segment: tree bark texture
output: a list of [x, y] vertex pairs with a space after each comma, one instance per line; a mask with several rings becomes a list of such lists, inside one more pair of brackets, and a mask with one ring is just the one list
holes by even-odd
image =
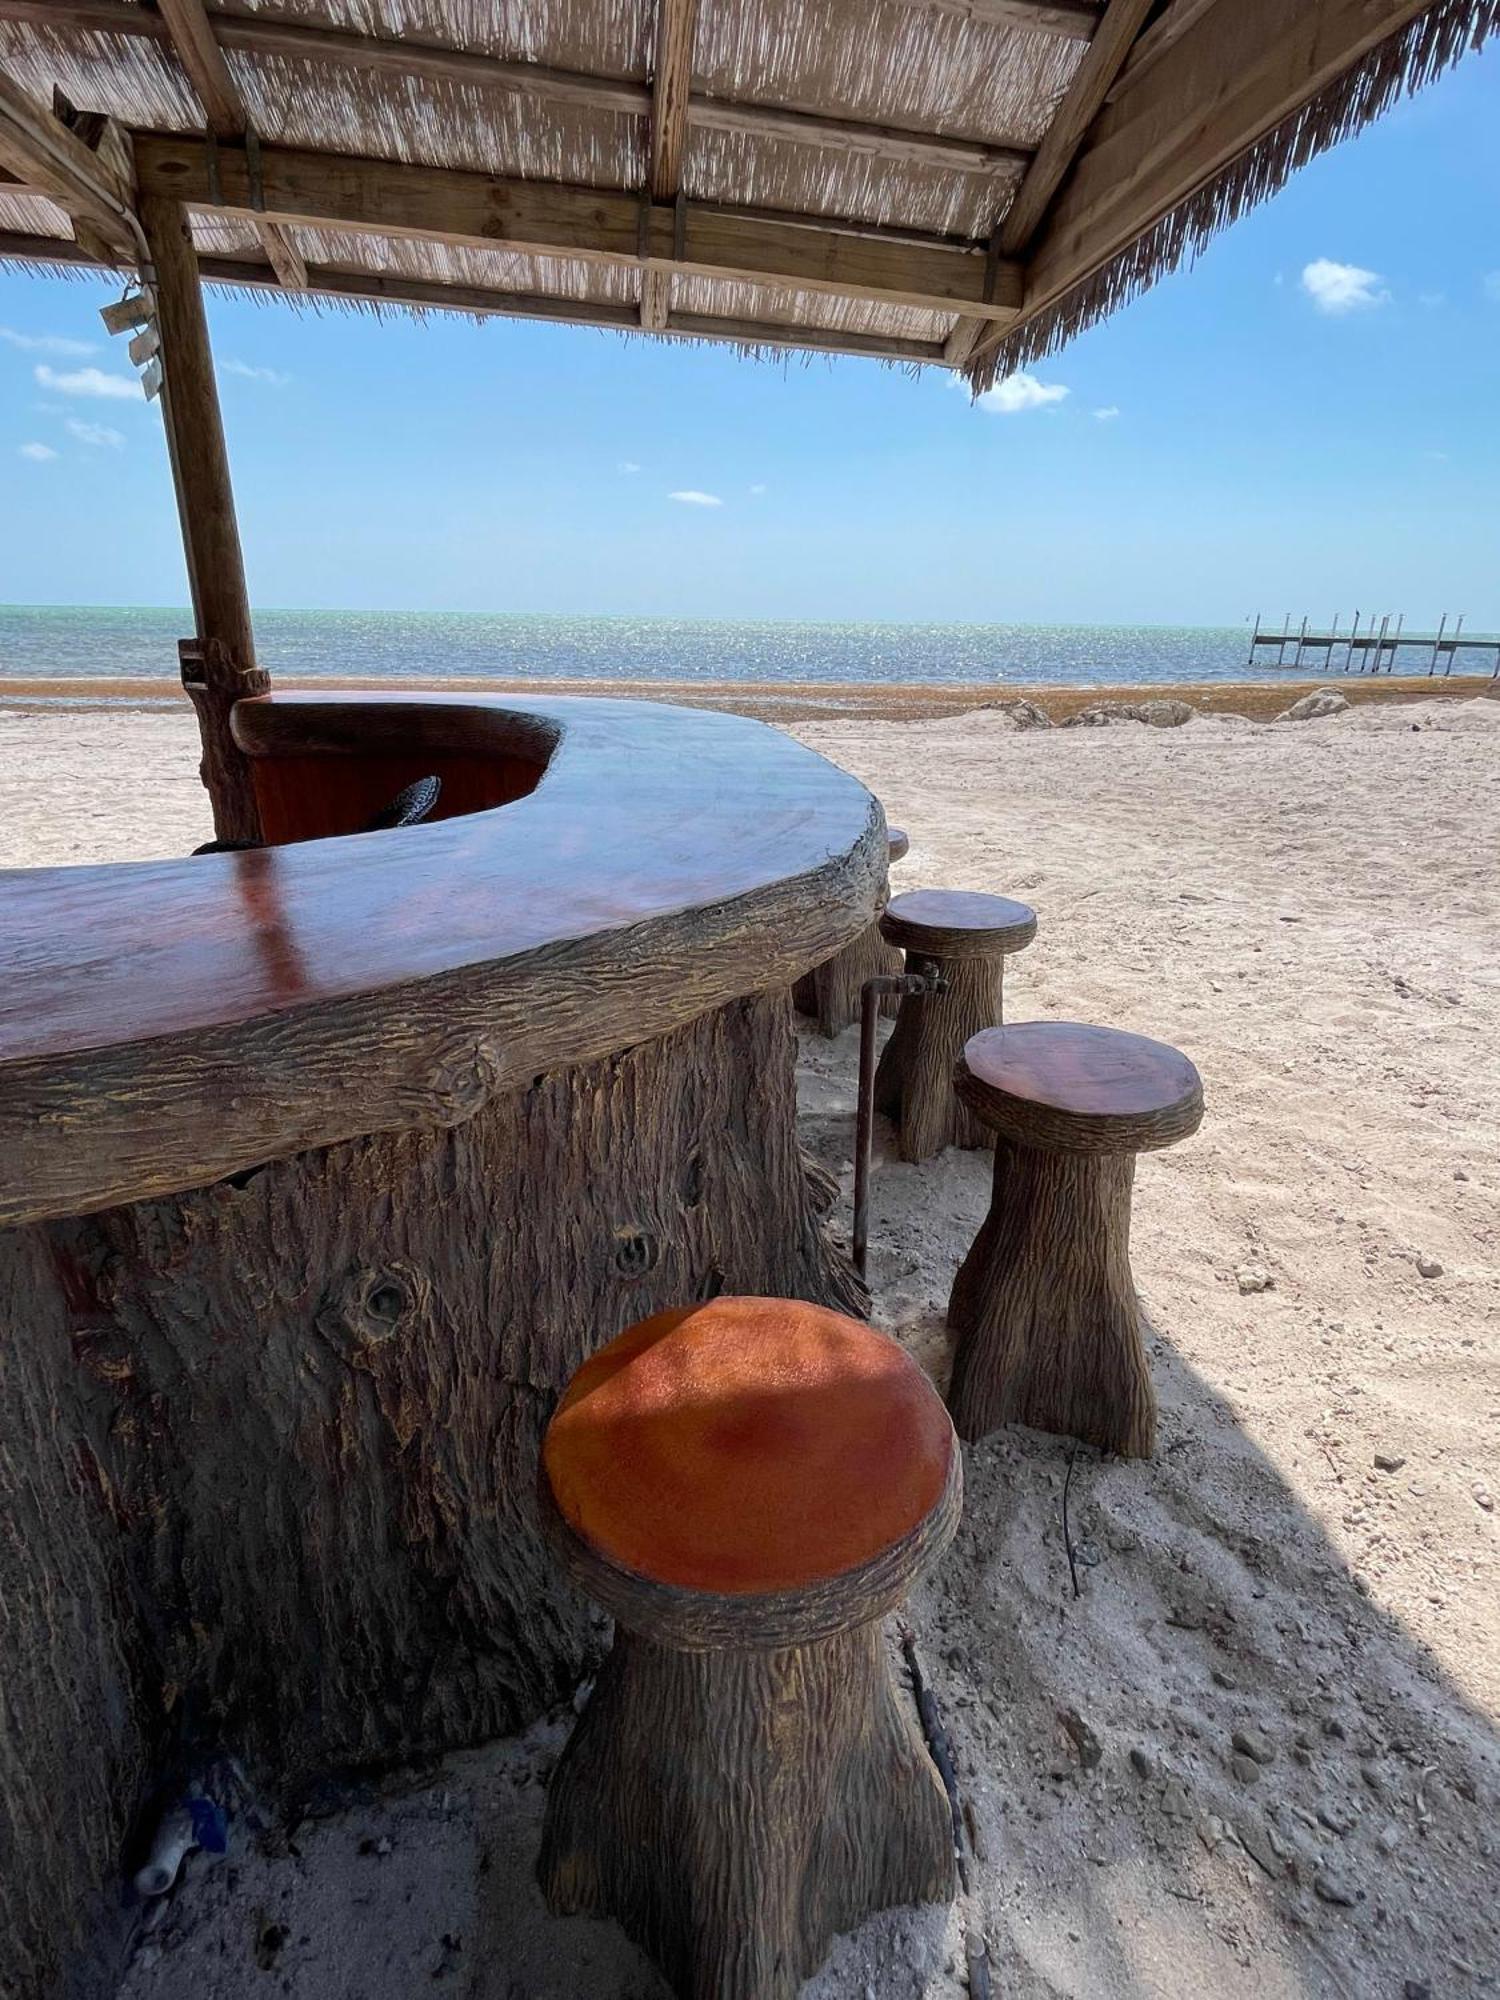
[[972, 1441], [1011, 1421], [1075, 1437], [1123, 1456], [1149, 1456], [1154, 1443], [1155, 1399], [1142, 1337], [1128, 1250], [1134, 1155], [1032, 1150], [1001, 1136], [997, 1141], [992, 1205], [952, 1289], [947, 1323], [959, 1336], [948, 1400], [958, 1435]]
[[[874, 976], [900, 974], [904, 969], [904, 955], [883, 938], [877, 921], [832, 958], [798, 981], [793, 993], [798, 1010], [815, 1021], [821, 1033], [832, 1040], [859, 1018], [863, 985]], [[886, 994], [881, 997], [881, 1012], [892, 1017], [898, 1012], [898, 995]]]
[[836, 1937], [882, 1907], [952, 1898], [953, 1824], [941, 1782], [891, 1683], [878, 1620], [812, 1643], [770, 1651], [678, 1651], [617, 1626], [614, 1649], [552, 1781], [538, 1876], [553, 1911], [611, 1917], [658, 1963], [682, 2000], [792, 2000]]
[[939, 960], [913, 950], [906, 953], [906, 972], [919, 975], [935, 969], [946, 981], [945, 991], [903, 997], [893, 1030], [882, 1052], [875, 1080], [875, 1107], [896, 1125], [900, 1158], [912, 1163], [930, 1159], [950, 1145], [976, 1150], [993, 1144], [994, 1135], [954, 1093], [953, 1067], [970, 1035], [1001, 1023], [1004, 955]]
[[795, 1133], [795, 1037], [786, 993], [742, 1000], [607, 1060], [541, 1077], [454, 1127], [383, 1134], [299, 1155], [172, 1198], [0, 1232], [0, 1704], [0, 1927], [22, 1996], [50, 1994], [78, 1948], [80, 1915], [100, 1899], [151, 1773], [188, 1770], [212, 1746], [235, 1751], [259, 1784], [288, 1799], [337, 1769], [415, 1757], [516, 1729], [576, 1681], [585, 1651], [586, 1616], [539, 1537], [535, 1485], [540, 1438], [557, 1393], [591, 1350], [651, 1311], [725, 1291], [795, 1296], [858, 1312], [864, 1296], [840, 1252], [825, 1241]]

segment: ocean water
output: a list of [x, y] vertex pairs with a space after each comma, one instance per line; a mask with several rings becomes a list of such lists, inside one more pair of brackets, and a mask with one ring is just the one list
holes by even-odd
[[[1055, 683], [1090, 684], [1244, 679], [1275, 674], [1274, 655], [1262, 654], [1253, 672], [1247, 666], [1249, 627], [829, 623], [688, 620], [448, 613], [261, 611], [255, 621], [260, 662], [274, 673], [382, 678], [412, 675], [780, 682]], [[167, 693], [176, 681], [176, 641], [193, 630], [187, 610], [0, 606], [0, 686], [6, 678], [160, 678]], [[1426, 671], [1423, 656], [1412, 652], [1402, 661], [1406, 671]], [[1304, 661], [1303, 678], [1318, 671]]]

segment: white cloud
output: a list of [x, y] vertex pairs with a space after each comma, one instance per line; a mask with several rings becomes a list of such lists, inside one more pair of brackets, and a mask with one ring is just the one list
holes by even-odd
[[1093, 412], [1095, 419], [1100, 422], [1108, 422], [1117, 419], [1122, 414], [1119, 406], [1112, 405], [1096, 408]]
[[85, 445], [102, 448], [122, 448], [126, 441], [124, 434], [107, 425], [88, 422], [70, 416], [65, 421], [65, 427], [69, 434]]
[[64, 373], [55, 370], [45, 363], [35, 367], [35, 378], [40, 386], [63, 394], [110, 399], [138, 399], [142, 393], [138, 381], [133, 377], [108, 374], [96, 367], [91, 366]]
[[292, 379], [291, 375], [266, 366], [253, 365], [232, 357], [218, 364], [221, 373], [261, 382], [274, 387], [286, 386]]
[[19, 456], [37, 462], [44, 462], [56, 459], [59, 455], [55, 449], [45, 443], [33, 441], [22, 444], [19, 448]]
[[1382, 286], [1379, 274], [1355, 265], [1320, 257], [1307, 264], [1301, 272], [1301, 286], [1319, 311], [1332, 316], [1389, 302], [1390, 295]]
[[1482, 288], [1486, 297], [1500, 304], [1500, 269], [1486, 273], [1482, 281]]
[[760, 497], [766, 494], [768, 489], [766, 483], [755, 483], [750, 486], [748, 490], [751, 496]]
[[1069, 388], [1060, 384], [1044, 384], [1032, 375], [1022, 371], [1002, 379], [975, 399], [975, 406], [992, 413], [1011, 414], [1057, 405], [1069, 395]]
[[69, 356], [82, 356], [94, 351], [94, 344], [63, 336], [27, 334], [5, 326], [0, 326], [0, 341], [23, 350]]
[[718, 508], [724, 504], [720, 497], [710, 493], [694, 489], [685, 489], [670, 492], [667, 497], [675, 502], [705, 508]]
[[623, 475], [633, 475], [639, 473], [642, 469], [641, 464], [633, 460], [625, 459], [618, 462], [617, 471]]

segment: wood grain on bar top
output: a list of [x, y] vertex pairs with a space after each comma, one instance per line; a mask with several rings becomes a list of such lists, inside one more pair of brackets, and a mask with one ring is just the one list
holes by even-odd
[[858, 781], [770, 727], [731, 715], [615, 700], [273, 694], [239, 705], [235, 735], [252, 756], [379, 753], [398, 741], [548, 761], [533, 792], [497, 809], [387, 833], [310, 841], [250, 854], [0, 873], [0, 1223], [197, 1185], [258, 1161], [373, 1130], [454, 1121], [490, 1092], [645, 1039], [742, 995], [784, 983], [834, 951], [872, 919], [886, 866], [880, 808]]

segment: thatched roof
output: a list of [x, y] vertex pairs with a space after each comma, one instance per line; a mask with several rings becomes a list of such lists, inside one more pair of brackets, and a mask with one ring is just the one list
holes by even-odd
[[[132, 135], [136, 188], [186, 197], [205, 278], [378, 308], [493, 311], [769, 346], [828, 348], [965, 367], [978, 386], [1051, 348], [1144, 285], [1295, 168], [1494, 31], [1500, 0], [992, 0], [123, 0], [0, 0], [0, 74], [42, 108], [59, 92], [78, 113], [106, 113]], [[0, 115], [0, 258], [43, 263], [109, 256], [58, 182]]]

